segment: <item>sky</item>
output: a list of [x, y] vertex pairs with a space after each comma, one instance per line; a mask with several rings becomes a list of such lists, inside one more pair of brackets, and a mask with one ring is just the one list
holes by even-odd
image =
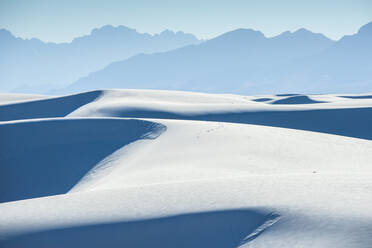
[[115, 26], [122, 25], [137, 29], [141, 33], [159, 33], [166, 29], [191, 33], [202, 39], [209, 39], [238, 28], [250, 28], [261, 31], [269, 38], [288, 30], [294, 31], [300, 28], [305, 28], [317, 33], [322, 33], [335, 41], [345, 35], [356, 33], [361, 26], [372, 21], [372, 0], [225, 0], [134, 0], [130, 1], [122, 0], [0, 0], [0, 28], [9, 29], [16, 37], [29, 38], [35, 37], [44, 41], [61, 42], [68, 42], [77, 37], [88, 34], [95, 28], [110, 24]]

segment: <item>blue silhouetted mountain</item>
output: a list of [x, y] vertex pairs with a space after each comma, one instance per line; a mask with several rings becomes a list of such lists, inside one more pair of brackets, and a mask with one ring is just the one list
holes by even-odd
[[103, 68], [112, 62], [125, 59], [140, 53], [147, 53], [162, 52], [201, 42], [195, 36], [181, 32], [175, 32], [167, 30], [159, 34], [151, 35], [146, 33], [142, 34], [133, 29], [123, 26], [114, 27], [107, 25], [94, 30], [88, 35], [74, 39], [71, 43], [45, 43], [37, 39], [23, 39], [14, 37], [10, 32], [4, 29], [0, 29], [0, 90], [5, 91], [13, 90], [24, 91], [41, 91], [37, 88], [41, 88], [45, 91], [58, 85], [67, 85], [81, 77]]
[[[300, 59], [285, 63], [270, 72], [269, 82], [277, 81], [281, 83], [273, 86], [278, 90], [291, 88], [287, 91], [308, 92], [306, 93], [316, 92], [320, 92], [324, 93], [329, 92], [364, 92], [372, 90], [372, 22], [362, 26], [356, 34], [345, 36], [338, 41], [328, 49], [320, 53]], [[283, 88], [285, 84], [287, 88]]]
[[372, 91], [372, 22], [360, 28], [358, 33], [344, 37], [338, 41], [333, 41], [321, 34], [313, 33], [305, 29], [300, 29], [294, 32], [285, 32], [275, 37], [267, 38], [260, 32], [249, 29], [239, 29], [225, 34], [197, 45], [188, 46], [168, 52], [135, 56], [123, 61], [113, 63], [105, 68], [79, 80], [67, 88], [59, 91], [65, 93], [102, 88], [138, 88], [163, 89], [250, 94], [260, 94], [293, 92], [304, 93], [349, 92]]
[[[286, 32], [272, 38], [266, 38], [261, 32], [248, 29], [239, 29], [224, 34], [220, 36], [197, 45], [193, 45], [167, 52], [147, 55], [139, 55], [123, 61], [113, 63], [107, 67], [86, 77], [79, 80], [68, 88], [60, 92], [64, 93], [101, 88], [141, 88], [187, 90], [210, 92], [255, 93], [262, 89], [267, 89], [268, 85], [267, 78], [270, 71], [283, 64], [299, 59], [321, 53], [333, 46], [334, 42], [323, 35], [313, 33], [304, 29], [293, 32]], [[275, 82], [278, 86], [281, 82]]]

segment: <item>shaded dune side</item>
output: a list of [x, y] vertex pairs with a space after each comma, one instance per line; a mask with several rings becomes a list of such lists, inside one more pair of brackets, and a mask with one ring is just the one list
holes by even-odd
[[11, 104], [3, 105], [0, 106], [0, 121], [18, 120], [23, 119], [43, 118], [60, 117], [64, 117], [78, 108], [95, 100], [102, 94], [102, 91], [93, 91], [72, 95], [52, 98]]
[[78, 247], [109, 247], [113, 248], [118, 247], [135, 247], [139, 248], [152, 247], [175, 248], [173, 247], [185, 248], [196, 247], [233, 248], [250, 241], [259, 236], [265, 230], [256, 231], [260, 226], [264, 226], [266, 222], [278, 219], [278, 215], [265, 212], [254, 209], [237, 209], [220, 211], [202, 212], [136, 221], [110, 223], [80, 226], [61, 229], [57, 229], [17, 236], [12, 239], [1, 242], [5, 246], [9, 248], [22, 247], [29, 246], [41, 248]]
[[340, 97], [352, 99], [372, 99], [372, 95], [364, 95], [360, 96], [340, 96]]
[[253, 101], [258, 102], [264, 102], [274, 100], [271, 98], [256, 98], [258, 99], [253, 99]]
[[293, 96], [286, 98], [278, 100], [275, 101], [270, 104], [307, 104], [322, 103], [326, 103], [323, 101], [316, 101], [312, 99], [307, 96], [303, 95], [298, 95], [300, 96]]
[[49, 119], [37, 121], [30, 121], [7, 123], [0, 124], [0, 180], [0, 202], [12, 201], [17, 200], [66, 193], [92, 168], [100, 161], [118, 149], [130, 143], [140, 139], [150, 139], [155, 138], [166, 129], [163, 125], [147, 121], [137, 120], [105, 119], [95, 119]]
[[143, 109], [132, 109], [120, 111], [113, 111], [108, 114], [111, 116], [115, 116], [135, 118], [148, 118], [171, 119], [214, 121], [260, 125], [287, 128], [326, 133], [370, 140], [372, 140], [372, 108], [347, 108], [343, 109], [325, 109], [311, 110], [271, 111], [249, 112], [224, 113], [202, 114], [181, 114], [162, 111]]

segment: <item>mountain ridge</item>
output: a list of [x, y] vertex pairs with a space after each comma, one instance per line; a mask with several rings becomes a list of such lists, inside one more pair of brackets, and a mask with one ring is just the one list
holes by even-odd
[[[91, 73], [88, 77], [81, 78], [64, 91], [59, 91], [65, 93], [102, 88], [139, 88], [185, 90], [220, 93], [218, 92], [252, 94], [265, 92], [249, 91], [243, 88], [257, 87], [257, 84], [267, 85], [264, 67], [270, 68], [295, 60], [315, 55], [328, 49], [336, 43], [322, 34], [314, 33], [305, 29], [300, 29], [293, 32], [285, 32], [274, 37], [266, 37], [262, 32], [251, 29], [237, 29], [197, 45], [184, 47], [163, 53], [137, 56], [122, 61], [118, 61], [99, 71]], [[140, 71], [146, 71], [145, 75]]]
[[199, 39], [194, 35], [190, 33], [186, 33], [182, 31], [175, 31], [168, 29], [166, 29], [158, 33], [151, 34], [146, 32], [142, 33], [138, 32], [136, 29], [123, 25], [119, 25], [115, 26], [110, 24], [106, 24], [98, 28], [93, 28], [88, 34], [82, 35], [75, 37], [69, 42], [61, 42], [45, 41], [40, 39], [36, 37], [29, 38], [25, 38], [18, 36], [14, 34], [9, 30], [5, 28], [0, 28], [0, 38], [4, 37], [4, 35], [5, 35], [14, 39], [17, 39], [25, 41], [36, 40], [41, 42], [45, 44], [53, 44], [58, 45], [65, 44], [69, 44], [73, 42], [82, 38], [93, 36], [103, 32], [111, 29], [117, 32], [118, 31], [122, 31], [135, 33], [149, 37], [155, 37], [168, 34], [175, 35], [183, 35], [183, 34], [194, 38], [200, 41], [203, 39]]
[[90, 34], [78, 37], [69, 42], [60, 43], [44, 42], [36, 38], [26, 39], [14, 36], [11, 32], [5, 29], [0, 29], [0, 51], [2, 55], [0, 59], [1, 66], [0, 71], [1, 91], [15, 91], [21, 92], [28, 88], [37, 88], [46, 85], [67, 85], [71, 82], [94, 71], [101, 69], [112, 62], [128, 58], [139, 53], [149, 53], [166, 51], [181, 47], [190, 44], [196, 44], [203, 41], [197, 39], [194, 35], [181, 32], [174, 32], [169, 30], [158, 34], [151, 35], [146, 33], [142, 34], [133, 29], [121, 25], [116, 27], [110, 25], [106, 25], [100, 28], [93, 29]]
[[[28, 40], [27, 46], [17, 50], [31, 52], [34, 59], [16, 59], [10, 56], [3, 58], [3, 64], [8, 65], [0, 69], [1, 81], [7, 82], [6, 74], [14, 74], [13, 82], [25, 80], [22, 75], [27, 75], [27, 83], [13, 88], [14, 92], [31, 91], [36, 88], [35, 93], [63, 94], [105, 88], [133, 88], [183, 90], [219, 93], [257, 94], [294, 92], [303, 93], [330, 93], [332, 88], [337, 92], [347, 91], [355, 93], [372, 90], [372, 65], [369, 61], [372, 54], [372, 22], [362, 26], [354, 35], [347, 35], [336, 41], [332, 40], [320, 33], [315, 33], [302, 27], [292, 32], [287, 31], [273, 37], [267, 37], [260, 31], [242, 28], [233, 30], [206, 41], [198, 40], [191, 34], [166, 30], [158, 34], [140, 34], [134, 29], [122, 25], [118, 26], [106, 25], [92, 30], [90, 34], [76, 38], [70, 43], [44, 43], [36, 38]], [[0, 39], [13, 37], [18, 45], [24, 39], [14, 37], [9, 31], [2, 29], [0, 33]], [[54, 53], [56, 46], [60, 49], [61, 61], [56, 62], [54, 57], [49, 55]], [[24, 64], [18, 67], [29, 67], [27, 73], [16, 71], [20, 61]], [[51, 80], [56, 76], [64, 73], [70, 77], [64, 75], [56, 81]], [[87, 62], [75, 58], [68, 53], [84, 58]], [[46, 64], [42, 69], [37, 66], [42, 63]], [[53, 83], [65, 84], [60, 86], [51, 85]], [[39, 91], [45, 87], [44, 93]], [[57, 69], [55, 63], [60, 63]], [[71, 77], [71, 70], [75, 76]], [[133, 45], [128, 49], [128, 44]], [[10, 54], [6, 49], [5, 54]], [[37, 81], [37, 86], [32, 85]]]

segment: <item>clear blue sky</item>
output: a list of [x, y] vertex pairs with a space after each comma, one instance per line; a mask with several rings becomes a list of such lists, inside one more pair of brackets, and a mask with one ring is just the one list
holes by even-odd
[[122, 0], [35, 0], [0, 0], [0, 28], [6, 28], [17, 36], [25, 38], [37, 37], [42, 40], [55, 42], [70, 41], [75, 37], [90, 33], [91, 29], [107, 24], [128, 26], [136, 29], [140, 32], [157, 33], [167, 29], [192, 33], [201, 38], [207, 39], [237, 28], [251, 28], [262, 31], [266, 36], [273, 36], [287, 30], [293, 31], [299, 28], [303, 27], [313, 31], [322, 33], [333, 39], [338, 39], [346, 34], [354, 34], [360, 26], [372, 21], [372, 0], [231, 0], [227, 1], [217, 0], [147, 0], [134, 0], [130, 1]]

